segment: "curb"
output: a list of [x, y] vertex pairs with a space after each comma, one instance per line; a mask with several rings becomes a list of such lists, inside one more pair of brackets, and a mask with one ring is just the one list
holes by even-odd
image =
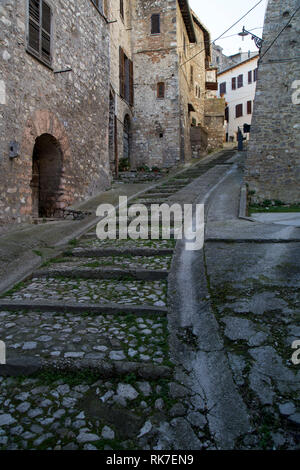
[[71, 373], [82, 371], [93, 372], [104, 378], [117, 378], [121, 376], [125, 376], [130, 374], [134, 374], [138, 377], [144, 379], [149, 379], [170, 378], [172, 375], [172, 368], [165, 366], [160, 366], [147, 363], [127, 362], [115, 361], [111, 362], [87, 359], [77, 359], [73, 360], [69, 359], [42, 360], [44, 359], [25, 357], [8, 360], [8, 364], [0, 366], [0, 376], [7, 377], [13, 377], [28, 376], [39, 373], [49, 371], [55, 371]]
[[159, 307], [148, 305], [126, 305], [110, 303], [104, 304], [93, 304], [63, 303], [53, 303], [45, 301], [40, 302], [36, 301], [32, 302], [26, 301], [7, 301], [3, 298], [0, 302], [0, 310], [16, 311], [17, 310], [27, 311], [28, 310], [36, 312], [49, 312], [75, 313], [79, 314], [82, 313], [99, 314], [126, 315], [130, 314], [137, 315], [154, 315], [152, 316], [166, 315], [168, 311], [168, 307]]

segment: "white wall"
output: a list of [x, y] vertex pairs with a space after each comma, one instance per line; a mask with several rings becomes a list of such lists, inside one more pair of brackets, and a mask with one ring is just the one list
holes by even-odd
[[[257, 68], [258, 58], [256, 58], [240, 64], [224, 73], [218, 74], [218, 82], [219, 86], [218, 95], [220, 98], [220, 87], [221, 83], [226, 82], [226, 93], [224, 97], [229, 108], [229, 121], [227, 125], [226, 132], [228, 132], [229, 138], [233, 136], [235, 141], [238, 128], [239, 126], [243, 133], [243, 124], [251, 124], [253, 109], [253, 103], [255, 96], [256, 86], [256, 82], [254, 82], [254, 70]], [[239, 118], [236, 118], [236, 105], [241, 104], [243, 105], [243, 116]], [[238, 81], [237, 77], [243, 73], [243, 87], [238, 88]], [[247, 114], [247, 101], [252, 101], [252, 114]], [[252, 84], [248, 84], [248, 71], [252, 71]], [[236, 77], [236, 90], [232, 90], [232, 77]]]

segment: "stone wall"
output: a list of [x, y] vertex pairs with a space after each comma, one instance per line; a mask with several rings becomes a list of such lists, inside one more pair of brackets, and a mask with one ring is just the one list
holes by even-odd
[[278, 38], [275, 44], [267, 51], [274, 38], [290, 20], [293, 13], [299, 5], [299, 0], [269, 0], [265, 21], [263, 38], [264, 40], [259, 67], [251, 136], [249, 146], [245, 178], [251, 192], [253, 201], [259, 203], [265, 200], [278, 200], [288, 203], [300, 203], [300, 197], [300, 102], [299, 98], [300, 79], [298, 61], [300, 42], [300, 12], [294, 17], [289, 25]]
[[[91, 0], [48, 1], [53, 13], [53, 40], [52, 44], [53, 58], [52, 69], [40, 62], [26, 51], [27, 17], [27, 0], [3, 0], [0, 7], [1, 40], [0, 84], [0, 132], [0, 222], [28, 220], [34, 213], [33, 163], [32, 158], [36, 139], [45, 133], [53, 136], [62, 155], [62, 170], [56, 207], [63, 207], [92, 195], [108, 187], [110, 183], [108, 153], [109, 55], [109, 31], [106, 22], [94, 5]], [[10, 144], [16, 141], [17, 158], [9, 158]], [[73, 71], [65, 73], [55, 73], [69, 68]]]
[[221, 98], [209, 98], [205, 100], [205, 128], [208, 134], [208, 150], [212, 150], [224, 147], [223, 146], [224, 140], [224, 121], [225, 103], [225, 99]]

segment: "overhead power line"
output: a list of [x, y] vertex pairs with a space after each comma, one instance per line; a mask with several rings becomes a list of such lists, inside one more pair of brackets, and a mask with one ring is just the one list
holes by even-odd
[[[212, 41], [211, 40], [211, 44], [219, 40], [220, 39], [235, 26], [243, 19], [247, 16], [260, 4], [261, 4], [263, 0], [261, 0], [256, 4], [240, 18], [233, 24], [227, 29], [217, 38]], [[186, 61], [181, 64], [181, 67], [185, 65], [187, 63], [192, 60], [205, 50], [205, 47], [204, 49], [200, 51], [192, 57]]]

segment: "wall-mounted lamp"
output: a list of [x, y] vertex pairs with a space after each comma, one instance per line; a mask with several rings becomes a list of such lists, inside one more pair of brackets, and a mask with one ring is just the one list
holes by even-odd
[[263, 41], [262, 38], [261, 38], [250, 32], [245, 29], [245, 27], [243, 27], [243, 29], [238, 35], [244, 38], [245, 37], [249, 35], [251, 35], [251, 39], [254, 40], [256, 47], [260, 50], [262, 46]]

